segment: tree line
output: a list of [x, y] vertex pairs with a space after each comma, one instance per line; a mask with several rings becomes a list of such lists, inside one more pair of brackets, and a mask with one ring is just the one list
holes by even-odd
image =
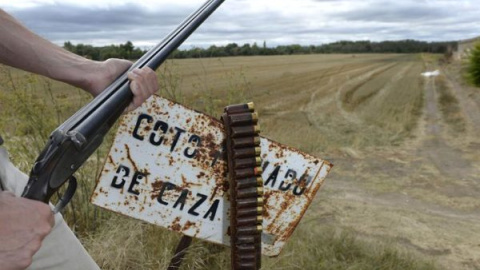
[[146, 51], [139, 48], [135, 48], [131, 41], [127, 41], [125, 44], [96, 47], [91, 45], [81, 44], [74, 45], [69, 41], [64, 42], [64, 48], [78, 55], [94, 60], [105, 60], [109, 58], [137, 59], [141, 57]]
[[[413, 40], [400, 40], [398, 41], [384, 41], [380, 42], [362, 41], [341, 41], [320, 45], [313, 45], [305, 46], [297, 44], [268, 47], [265, 41], [260, 47], [257, 43], [251, 44], [247, 43], [241, 46], [236, 43], [231, 43], [224, 46], [217, 46], [213, 45], [207, 48], [194, 47], [190, 49], [177, 50], [170, 56], [173, 58], [196, 58], [215, 57], [238, 56], [273, 55], [314, 54], [347, 53], [420, 53], [424, 52], [435, 53], [449, 53], [456, 48], [456, 42], [429, 42]], [[91, 45], [80, 44], [74, 45], [68, 41], [64, 43], [64, 48], [79, 55], [87, 57], [94, 60], [103, 60], [114, 57], [128, 59], [139, 59], [146, 51], [133, 46], [132, 42], [128, 41], [124, 44], [99, 47], [95, 47]]]

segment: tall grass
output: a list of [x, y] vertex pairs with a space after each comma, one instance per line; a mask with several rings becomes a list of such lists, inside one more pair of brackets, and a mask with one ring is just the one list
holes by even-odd
[[287, 245], [286, 254], [278, 259], [266, 259], [264, 265], [264, 269], [304, 269], [319, 270], [342, 269], [388, 270], [423, 269], [436, 269], [432, 263], [419, 260], [413, 257], [405, 251], [397, 250], [386, 244], [382, 244], [375, 242], [369, 242], [360, 240], [352, 230], [341, 230], [314, 222], [310, 223], [303, 223]]
[[[179, 234], [139, 221], [96, 208], [89, 203], [90, 195], [112, 140], [112, 131], [106, 138], [104, 143], [78, 172], [79, 188], [70, 205], [64, 212], [64, 217], [102, 269], [165, 269], [180, 238]], [[51, 131], [77, 110], [90, 99], [88, 95], [77, 89], [33, 75], [2, 67], [0, 71], [0, 127], [13, 161], [23, 172], [28, 172]], [[264, 258], [264, 269], [437, 269], [432, 264], [383, 244], [363, 241], [350, 232], [318, 224], [302, 222], [281, 255], [276, 258]], [[223, 79], [228, 81], [227, 86], [220, 93], [212, 91], [209, 81], [208, 74], [204, 73], [192, 86], [194, 95], [187, 96], [178, 88], [183, 76], [176, 71], [175, 63], [169, 63], [158, 76], [162, 87], [161, 94], [195, 108], [218, 116], [224, 105], [248, 101], [252, 94], [248, 71], [244, 68], [225, 69]], [[195, 240], [186, 257], [182, 269], [228, 269], [230, 265], [228, 248], [207, 243], [199, 240]]]

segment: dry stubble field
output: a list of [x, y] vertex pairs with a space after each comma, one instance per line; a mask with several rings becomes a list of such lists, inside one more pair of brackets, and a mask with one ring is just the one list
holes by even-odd
[[[479, 168], [480, 95], [477, 89], [466, 86], [461, 80], [459, 63], [440, 64], [440, 57], [429, 55], [320, 55], [234, 58], [217, 60], [181, 60], [178, 67], [184, 75], [183, 85], [192, 84], [194, 79], [208, 74], [209, 79], [221, 78], [222, 69], [242, 67], [251, 86], [247, 96], [258, 105], [263, 135], [324, 158], [334, 163], [332, 172], [304, 219], [301, 226], [329, 225], [334, 227], [351, 229], [362, 238], [385, 241], [431, 259], [446, 269], [480, 269], [480, 241], [477, 236], [480, 232], [480, 197]], [[424, 71], [440, 69], [440, 77], [425, 78], [419, 75]], [[216, 91], [226, 87], [218, 84]]]
[[[322, 251], [322, 242], [304, 242], [317, 233], [325, 233], [325, 228], [334, 234], [347, 231], [371, 244], [371, 250], [386, 244], [395, 249], [406, 250], [418, 257], [433, 261], [438, 268], [453, 269], [480, 269], [480, 219], [479, 205], [480, 185], [478, 184], [480, 139], [476, 136], [480, 130], [480, 96], [477, 89], [466, 86], [462, 81], [458, 64], [440, 64], [438, 55], [363, 55], [326, 55], [243, 57], [212, 59], [191, 59], [170, 61], [160, 77], [167, 88], [162, 93], [189, 105], [218, 116], [223, 106], [231, 102], [254, 101], [259, 111], [263, 135], [328, 160], [335, 165], [283, 254], [277, 259], [266, 260], [265, 269], [316, 269], [315, 254]], [[88, 248], [100, 264], [107, 269], [118, 269], [119, 256], [109, 260], [106, 243], [116, 236], [112, 233], [99, 236], [102, 229], [96, 229], [83, 238]], [[66, 94], [62, 84], [47, 83], [47, 87], [55, 98], [44, 103], [56, 106], [57, 121], [70, 111], [62, 104], [80, 104], [86, 100], [80, 93], [77, 98]], [[26, 129], [23, 133], [33, 133], [19, 121], [4, 121], [16, 116], [7, 113], [9, 89], [0, 100], [3, 128], [9, 130], [11, 141], [15, 141], [18, 130]], [[171, 254], [162, 250], [156, 250], [157, 258], [149, 258], [134, 252], [140, 262], [123, 262], [133, 269], [133, 264], [145, 269], [165, 265], [150, 262], [160, 259], [167, 260]], [[21, 161], [27, 150], [11, 145], [16, 163], [27, 170], [29, 164]], [[196, 264], [194, 259], [186, 266], [192, 269], [229, 264], [225, 260]], [[422, 71], [440, 69], [440, 77], [425, 78], [419, 75]], [[13, 72], [14, 79], [6, 77], [3, 89], [26, 75]], [[123, 235], [123, 244], [140, 245], [136, 240]], [[369, 269], [368, 266], [357, 264], [353, 269]], [[92, 226], [80, 220], [76, 226]], [[150, 260], [148, 265], [142, 264], [142, 260]], [[351, 268], [347, 262], [341, 269]], [[229, 254], [224, 251], [214, 251], [219, 254]], [[16, 94], [11, 99], [25, 96]]]

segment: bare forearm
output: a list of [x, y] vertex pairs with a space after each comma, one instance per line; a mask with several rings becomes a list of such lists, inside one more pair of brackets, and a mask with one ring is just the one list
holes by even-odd
[[2, 40], [0, 43], [0, 62], [15, 67], [42, 75], [74, 85], [88, 90], [89, 79], [88, 76], [98, 68], [99, 63], [84, 58], [69, 52], [58, 46], [38, 36], [26, 28], [14, 18], [0, 9], [0, 36]]
[[[0, 8], [0, 63], [6, 64], [15, 67], [28, 71], [46, 76], [53, 79], [65, 82], [83, 89], [95, 96], [105, 89], [112, 81], [127, 70], [133, 64], [129, 61], [120, 59], [111, 59], [101, 62], [89, 60], [69, 52], [58, 46], [44, 39], [30, 31], [14, 18]], [[130, 109], [136, 108], [151, 95], [158, 90], [158, 86], [155, 72], [147, 67], [141, 69], [143, 70], [131, 71], [128, 76], [131, 82], [130, 86], [134, 96]]]

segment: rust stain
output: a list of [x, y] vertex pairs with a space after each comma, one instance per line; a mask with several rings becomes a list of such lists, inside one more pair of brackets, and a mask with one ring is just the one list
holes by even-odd
[[301, 213], [291, 222], [289, 224], [285, 231], [280, 235], [278, 239], [281, 241], [286, 241], [293, 233], [295, 229], [305, 213], [307, 209], [307, 207], [303, 207]]
[[264, 207], [263, 216], [266, 220], [267, 219], [270, 217], [270, 212], [269, 203], [270, 197], [271, 197], [273, 192], [271, 191], [265, 191], [263, 196], [264, 200]]
[[152, 189], [151, 196], [150, 194], [152, 200], [155, 200], [157, 198], [164, 183], [164, 181], [156, 181], [151, 184], [152, 188]]
[[181, 229], [183, 227], [179, 224], [181, 217], [176, 217], [172, 222], [172, 224], [168, 227], [172, 230], [177, 232], [181, 232]]
[[182, 174], [181, 177], [181, 179], [183, 187], [186, 187], [184, 188], [188, 187], [189, 184], [185, 176]]
[[123, 144], [125, 145], [125, 148], [127, 153], [127, 157], [130, 162], [134, 168], [135, 171], [139, 171], [137, 166], [136, 165], [136, 164], [132, 158], [130, 153], [130, 149], [128, 145], [127, 144]]
[[[109, 163], [113, 165], [114, 164], [116, 163], [114, 162], [112, 156], [110, 155], [109, 154], [108, 159]], [[117, 150], [115, 147], [115, 152], [117, 152]]]
[[[274, 234], [280, 234], [281, 228], [280, 224], [282, 224], [282, 216], [290, 211], [295, 202], [295, 195], [292, 194], [294, 193], [286, 192], [282, 194], [281, 191], [272, 191], [272, 194], [269, 196], [273, 196], [275, 198], [274, 201], [276, 205], [280, 205], [280, 209], [274, 209], [277, 210], [276, 214], [267, 228], [267, 232], [268, 231]], [[286, 221], [289, 218], [285, 218]]]
[[186, 231], [190, 229], [190, 228], [195, 226], [195, 223], [188, 220], [184, 225], [182, 229], [182, 231]]
[[223, 195], [223, 194], [227, 193], [229, 189], [229, 182], [224, 178], [219, 177], [215, 178], [215, 185], [214, 189], [210, 198], [210, 200], [212, 200], [217, 196], [217, 192], [221, 191], [222, 192], [218, 194], [221, 198]]
[[212, 201], [216, 195], [217, 191], [218, 191], [219, 187], [217, 184], [214, 189], [211, 198], [210, 196], [210, 201]]

